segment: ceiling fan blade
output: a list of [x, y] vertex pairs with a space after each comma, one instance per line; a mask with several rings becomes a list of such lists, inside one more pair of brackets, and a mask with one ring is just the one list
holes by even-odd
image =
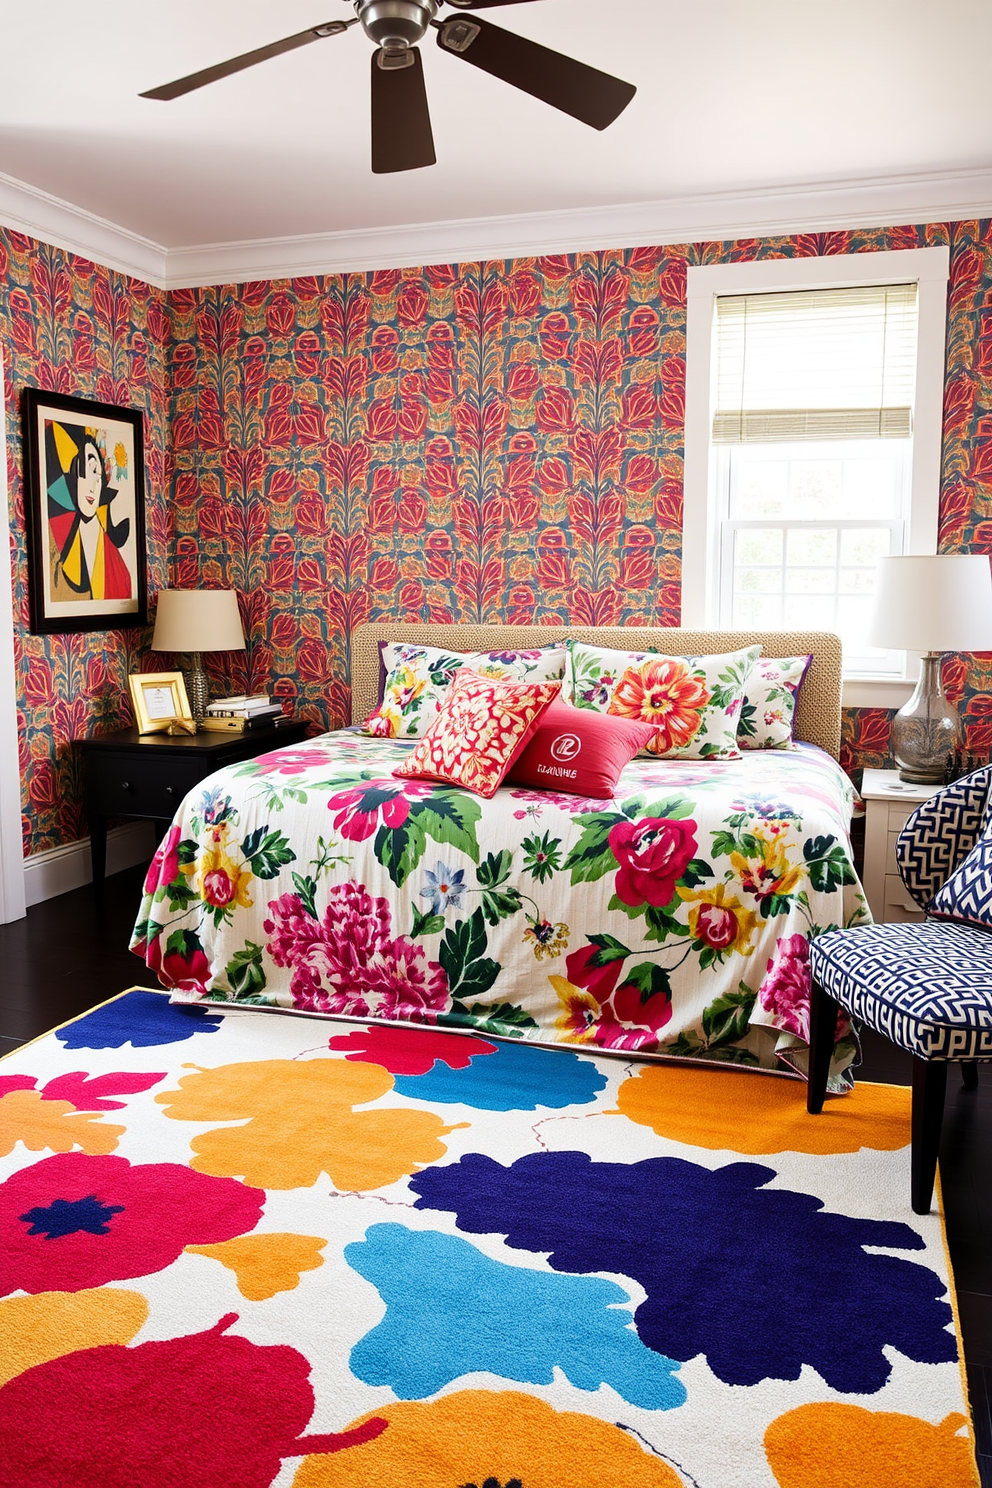
[[328, 36], [340, 34], [359, 22], [357, 18], [347, 21], [332, 21], [285, 38], [140, 94], [144, 98], [168, 101], [272, 58]]
[[[406, 171], [436, 164], [436, 157], [421, 56], [415, 47], [405, 53], [391, 54], [379, 49], [372, 56], [371, 94], [372, 114], [372, 172], [379, 174]], [[407, 56], [413, 60], [397, 67], [396, 61]], [[380, 60], [385, 58], [394, 65], [383, 67]]]
[[463, 19], [451, 17], [438, 26], [438, 45], [445, 50], [598, 130], [604, 129], [614, 121], [634, 97], [637, 88], [610, 75], [487, 22], [467, 16]]
[[533, 0], [447, 0], [447, 3], [461, 10], [477, 10], [524, 3], [533, 3]]

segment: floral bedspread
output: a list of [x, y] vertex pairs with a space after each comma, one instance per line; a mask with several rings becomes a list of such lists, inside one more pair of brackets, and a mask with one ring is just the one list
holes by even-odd
[[[808, 1027], [808, 940], [824, 930], [869, 919], [852, 861], [848, 832], [853, 790], [837, 763], [812, 745], [705, 763], [636, 759], [624, 770], [617, 798], [605, 801], [504, 786], [489, 802], [455, 787], [394, 778], [391, 771], [412, 745], [341, 731], [218, 771], [186, 797], [149, 871], [132, 946], [179, 1000], [262, 1004], [331, 1014], [460, 1026], [540, 1041], [777, 1067], [782, 1059], [802, 1071]], [[851, 1062], [855, 1044], [850, 1034], [837, 1042], [834, 1074]]]

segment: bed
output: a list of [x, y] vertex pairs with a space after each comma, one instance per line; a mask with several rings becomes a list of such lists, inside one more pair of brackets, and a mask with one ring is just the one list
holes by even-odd
[[[636, 758], [624, 769], [615, 799], [604, 801], [504, 785], [490, 801], [451, 786], [393, 777], [392, 770], [414, 745], [343, 729], [216, 772], [186, 797], [150, 868], [132, 945], [177, 1000], [283, 1008], [319, 1015], [433, 1024], [547, 1043], [805, 1073], [809, 994], [808, 947], [811, 936], [870, 918], [852, 860], [849, 832], [854, 790], [839, 766], [841, 659], [839, 639], [820, 633], [703, 632], [583, 627], [398, 625], [361, 626], [352, 637], [353, 720], [360, 721], [375, 707], [380, 691], [379, 641], [406, 640], [464, 651], [539, 647], [571, 635], [598, 645], [709, 655], [760, 642], [766, 656], [813, 655], [795, 710], [795, 749], [746, 752], [740, 760], [682, 761]], [[856, 1051], [851, 1031], [841, 1028], [831, 1075], [841, 1083]]]

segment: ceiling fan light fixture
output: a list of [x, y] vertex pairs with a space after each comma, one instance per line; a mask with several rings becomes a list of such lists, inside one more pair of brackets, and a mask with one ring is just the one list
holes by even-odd
[[356, 12], [366, 34], [375, 44], [388, 52], [404, 53], [422, 40], [437, 12], [438, 0], [355, 0]]

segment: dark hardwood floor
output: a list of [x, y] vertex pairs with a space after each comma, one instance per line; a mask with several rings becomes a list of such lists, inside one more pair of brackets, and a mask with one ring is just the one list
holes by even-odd
[[[136, 868], [108, 879], [102, 901], [89, 886], [33, 907], [23, 921], [0, 927], [0, 1052], [7, 1052], [133, 984], [154, 985], [152, 974], [126, 948], [138, 906], [144, 870]], [[948, 1238], [957, 1287], [983, 1488], [992, 1488], [992, 1151], [992, 1065], [982, 1065], [978, 1090], [965, 1092], [956, 1071], [950, 1073], [940, 1161]], [[864, 1060], [859, 1073], [862, 1078], [902, 1084], [910, 1083], [910, 1057], [870, 1031], [863, 1040]]]

